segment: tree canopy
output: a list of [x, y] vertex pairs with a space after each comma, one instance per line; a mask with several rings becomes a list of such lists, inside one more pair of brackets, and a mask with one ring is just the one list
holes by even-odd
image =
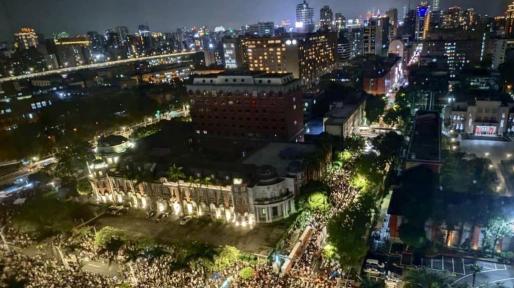
[[367, 98], [365, 111], [366, 113], [366, 118], [370, 124], [371, 123], [377, 122], [384, 113], [385, 109], [387, 103], [383, 96], [382, 97], [376, 96], [371, 96], [371, 95]]
[[337, 214], [330, 220], [327, 226], [328, 238], [329, 244], [333, 246], [336, 250], [337, 258], [342, 266], [348, 266], [354, 269], [361, 265], [361, 261], [368, 251], [368, 245], [365, 238], [370, 227], [372, 219], [373, 212], [376, 208], [374, 198], [368, 194], [364, 194], [359, 198], [357, 202], [349, 206], [348, 208]]

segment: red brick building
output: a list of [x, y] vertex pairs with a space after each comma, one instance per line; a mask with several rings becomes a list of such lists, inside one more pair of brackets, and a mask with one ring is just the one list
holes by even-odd
[[230, 73], [226, 72], [221, 74], [198, 76], [193, 79], [193, 84], [187, 86], [188, 93], [192, 99], [191, 115], [194, 129], [197, 134], [230, 137], [243, 137], [258, 138], [287, 141], [303, 141], [303, 95], [300, 89], [300, 81], [293, 78], [293, 74], [271, 74], [239, 72]]

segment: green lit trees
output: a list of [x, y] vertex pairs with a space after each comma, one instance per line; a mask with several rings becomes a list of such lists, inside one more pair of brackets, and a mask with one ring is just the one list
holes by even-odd
[[492, 256], [495, 254], [497, 245], [500, 240], [506, 237], [513, 236], [514, 234], [514, 221], [510, 219], [506, 219], [505, 217], [495, 217], [490, 219], [486, 227], [484, 240], [487, 248], [488, 247], [491, 251]]
[[329, 222], [327, 226], [328, 238], [329, 244], [334, 247], [336, 253], [336, 257], [342, 266], [352, 268], [356, 270], [361, 265], [361, 261], [368, 251], [368, 245], [366, 239], [367, 234], [371, 226], [372, 218], [375, 208], [376, 210], [375, 199], [369, 194], [364, 194], [359, 198], [357, 202], [351, 205], [346, 209], [335, 215]]

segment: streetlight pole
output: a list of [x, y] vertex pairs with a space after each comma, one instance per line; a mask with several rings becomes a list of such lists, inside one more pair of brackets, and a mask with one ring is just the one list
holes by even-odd
[[3, 243], [6, 250], [9, 251], [9, 246], [7, 242], [3, 233], [3, 232], [5, 228], [5, 226], [2, 226], [0, 230], [0, 237]]

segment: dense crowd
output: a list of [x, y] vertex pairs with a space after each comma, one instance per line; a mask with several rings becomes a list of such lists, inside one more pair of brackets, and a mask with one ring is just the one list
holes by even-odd
[[55, 260], [47, 259], [37, 255], [29, 257], [13, 251], [0, 252], [0, 273], [0, 287], [20, 287], [33, 288], [47, 287], [51, 288], [98, 287], [114, 287], [119, 281], [115, 278], [108, 278], [88, 273], [82, 271], [80, 266], [72, 264], [66, 267]]
[[[29, 257], [18, 250], [36, 244], [29, 237], [9, 227], [4, 230], [10, 244], [18, 248], [7, 251], [4, 247], [0, 247], [0, 287], [10, 287], [12, 283], [21, 283], [26, 287], [116, 287], [122, 284], [143, 288], [158, 287], [220, 287], [225, 283], [230, 283], [229, 287], [286, 287], [311, 288], [318, 287], [325, 288], [337, 286], [337, 276], [341, 276], [341, 269], [337, 263], [324, 261], [321, 252], [326, 240], [326, 227], [329, 217], [343, 210], [355, 200], [359, 190], [350, 186], [351, 174], [348, 169], [334, 169], [328, 174], [325, 182], [329, 185], [331, 208], [328, 212], [315, 212], [307, 216], [307, 225], [313, 228], [313, 232], [303, 252], [294, 264], [293, 268], [289, 274], [282, 277], [277, 274], [268, 263], [264, 264], [237, 263], [222, 271], [214, 273], [202, 267], [190, 266], [178, 269], [173, 265], [175, 254], [170, 253], [154, 259], [142, 257], [131, 259], [127, 256], [130, 247], [125, 247], [119, 251], [117, 255], [109, 255], [104, 251], [100, 251], [94, 242], [94, 233], [77, 233], [71, 237], [67, 235], [52, 237], [48, 246], [59, 247], [68, 255], [72, 255], [84, 262], [72, 261], [65, 266], [54, 253], [53, 257], [37, 255]], [[81, 266], [89, 260], [106, 261], [107, 258], [122, 264], [118, 271], [110, 276], [86, 273]], [[239, 270], [250, 265], [255, 272], [254, 277], [245, 280], [239, 276]], [[298, 237], [288, 237], [290, 243], [286, 243], [285, 247], [290, 247]], [[299, 226], [287, 232], [299, 233]]]

